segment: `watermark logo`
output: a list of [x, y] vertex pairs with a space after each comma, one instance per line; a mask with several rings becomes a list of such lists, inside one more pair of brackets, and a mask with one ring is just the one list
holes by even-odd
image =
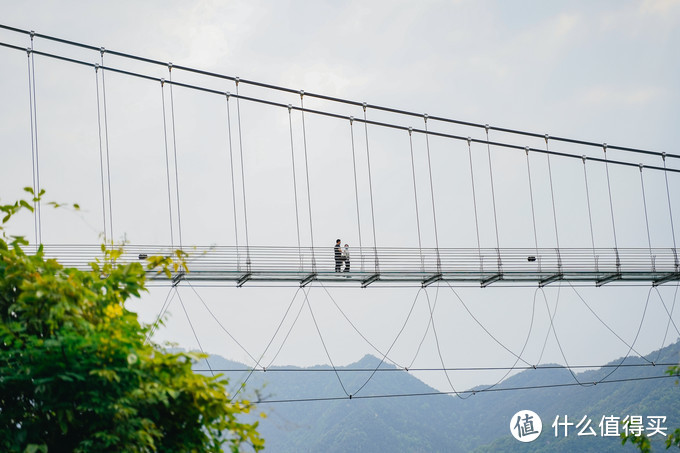
[[530, 442], [538, 438], [542, 430], [542, 423], [540, 417], [535, 412], [528, 410], [521, 410], [512, 416], [509, 427], [512, 434], [518, 441], [525, 442]]

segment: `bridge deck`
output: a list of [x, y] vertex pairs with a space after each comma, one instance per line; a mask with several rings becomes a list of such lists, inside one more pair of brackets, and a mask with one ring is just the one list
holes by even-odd
[[[588, 282], [599, 286], [614, 282], [636, 282], [656, 285], [680, 280], [680, 273], [677, 250], [672, 248], [580, 249], [565, 249], [543, 248], [536, 249], [416, 248], [351, 248], [350, 272], [336, 272], [333, 247], [311, 247], [243, 246], [183, 247], [188, 254], [189, 273], [174, 277], [176, 283], [180, 278], [195, 281], [232, 282], [239, 286], [260, 282], [280, 282], [305, 286], [315, 281], [366, 286], [373, 284], [417, 284], [425, 286], [441, 280], [462, 283], [479, 283], [482, 287], [502, 282], [543, 286], [559, 281]], [[99, 245], [44, 245], [45, 256], [58, 259], [64, 266], [89, 269], [88, 263], [104, 257]], [[154, 255], [171, 256], [172, 250], [170, 246], [125, 245], [118, 261], [122, 263], [135, 262], [145, 263], [146, 257]], [[149, 273], [149, 279], [173, 283], [166, 276], [153, 271]]]

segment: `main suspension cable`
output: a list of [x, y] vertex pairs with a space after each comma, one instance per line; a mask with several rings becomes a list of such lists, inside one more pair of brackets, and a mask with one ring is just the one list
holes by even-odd
[[[429, 131], [429, 135], [464, 141], [469, 139], [473, 142], [511, 149], [520, 150], [525, 150], [525, 146], [516, 145], [508, 143], [490, 141], [434, 131]], [[93, 63], [34, 50], [33, 53], [42, 56], [80, 65], [94, 67]], [[165, 81], [176, 86], [213, 94], [224, 96], [226, 92], [200, 86], [177, 82]], [[152, 81], [159, 82], [159, 78], [111, 67], [101, 67], [108, 71]], [[288, 104], [252, 97], [233, 95], [239, 99], [287, 109]], [[396, 124], [374, 121], [370, 121], [365, 119], [355, 118], [355, 121], [360, 121], [373, 125], [407, 131], [409, 127]], [[638, 166], [638, 162], [608, 160], [590, 156], [586, 158], [592, 161], [634, 167]], [[548, 151], [538, 148], [530, 148], [530, 151], [545, 154], [550, 154], [556, 156], [581, 159], [582, 155], [578, 155], [555, 151]], [[305, 109], [306, 112], [349, 121], [349, 116], [313, 109]], [[667, 168], [656, 166], [646, 166], [650, 169], [676, 173], [680, 173], [680, 168]], [[22, 51], [27, 49], [1, 42], [0, 47], [4, 47]], [[413, 132], [424, 134], [425, 130], [413, 128]], [[608, 145], [610, 149], [622, 150], [621, 148]], [[489, 130], [503, 130], [489, 126]], [[677, 156], [666, 153], [666, 157], [675, 157]], [[296, 110], [301, 110], [300, 107], [292, 106]], [[554, 140], [558, 140], [558, 137], [550, 137]], [[177, 70], [180, 66], [173, 66]], [[422, 113], [416, 116], [422, 117]], [[652, 153], [658, 155], [663, 153]]]
[[[365, 105], [371, 109], [408, 116], [423, 117], [420, 113], [360, 102], [316, 93], [307, 93], [307, 96], [333, 102], [357, 106]], [[531, 137], [540, 138], [542, 134], [506, 128], [436, 116], [431, 116], [430, 120], [460, 125]], [[14, 32], [25, 34], [32, 34], [37, 37], [72, 46], [93, 50], [99, 50], [98, 47], [49, 35], [34, 32], [0, 24], [0, 28]], [[214, 78], [235, 81], [238, 77], [202, 70], [188, 66], [176, 65], [175, 69]], [[107, 52], [113, 55], [154, 65], [167, 66], [166, 62], [119, 51], [110, 50]], [[239, 79], [242, 83], [272, 90], [297, 94], [298, 90], [270, 84], [244, 79]], [[650, 155], [661, 156], [662, 153], [629, 147], [610, 145], [610, 149]], [[552, 140], [568, 143], [596, 147], [601, 147], [599, 143], [554, 136]], [[680, 158], [679, 154], [666, 154], [667, 157]], [[6, 44], [9, 48], [11, 45]]]

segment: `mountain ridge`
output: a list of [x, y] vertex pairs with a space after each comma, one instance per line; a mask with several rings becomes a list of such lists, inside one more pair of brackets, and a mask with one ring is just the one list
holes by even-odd
[[[630, 366], [650, 362], [677, 363], [680, 357], [680, 343], [675, 343], [645, 356], [614, 359], [602, 367], [573, 374], [583, 385], [578, 384], [568, 369], [546, 364], [510, 376], [489, 391], [486, 386], [476, 386], [462, 399], [442, 394], [410, 374], [369, 354], [348, 366], [334, 368], [324, 364], [311, 367], [276, 366], [253, 373], [248, 380], [246, 394], [259, 403], [258, 411], [264, 410], [269, 416], [260, 423], [260, 431], [266, 441], [267, 450], [279, 452], [347, 451], [366, 452], [380, 450], [418, 452], [493, 451], [632, 451], [629, 445], [622, 447], [619, 439], [598, 436], [589, 438], [555, 436], [551, 425], [556, 417], [568, 416], [570, 420], [586, 416], [591, 417], [594, 430], [603, 415], [664, 415], [669, 432], [680, 424], [680, 410], [675, 403], [680, 391], [673, 378], [655, 378], [664, 374], [665, 366]], [[537, 413], [543, 421], [543, 432], [536, 442], [524, 444], [514, 440], [508, 426], [514, 413], [527, 408]], [[212, 355], [209, 359], [212, 369], [247, 369], [245, 365]], [[225, 373], [234, 389], [248, 373]], [[609, 379], [622, 382], [592, 384], [610, 373]], [[425, 394], [429, 395], [392, 397], [384, 395]], [[372, 372], [378, 366], [392, 371]], [[267, 400], [284, 401], [290, 402], [268, 403]], [[296, 372], [275, 371], [286, 368]]]

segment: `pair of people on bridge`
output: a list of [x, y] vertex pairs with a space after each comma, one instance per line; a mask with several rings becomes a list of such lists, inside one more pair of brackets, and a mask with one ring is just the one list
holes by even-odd
[[[335, 272], [350, 272], [350, 258], [349, 245], [345, 244], [343, 248], [341, 245], [341, 239], [337, 239], [334, 248], [335, 268]], [[344, 270], [343, 267], [343, 262], [344, 264]]]

